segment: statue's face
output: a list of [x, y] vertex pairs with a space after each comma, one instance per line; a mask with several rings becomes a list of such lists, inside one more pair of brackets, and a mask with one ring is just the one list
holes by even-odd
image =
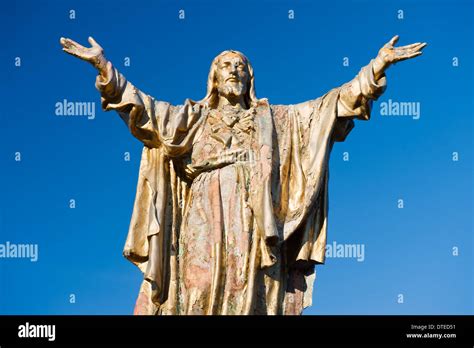
[[247, 93], [249, 74], [246, 63], [239, 54], [231, 52], [222, 56], [217, 63], [217, 89], [220, 96], [228, 97], [233, 96], [238, 97]]

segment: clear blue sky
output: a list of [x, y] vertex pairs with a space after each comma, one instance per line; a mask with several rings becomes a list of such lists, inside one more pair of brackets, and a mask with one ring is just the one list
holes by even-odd
[[[131, 214], [142, 145], [132, 137], [117, 115], [99, 110], [99, 96], [94, 87], [95, 71], [86, 63], [62, 53], [58, 40], [63, 35], [86, 45], [89, 34], [104, 46], [107, 57], [139, 88], [159, 99], [179, 105], [186, 98], [203, 98], [210, 61], [221, 51], [232, 48], [246, 53], [255, 68], [257, 97], [266, 97], [274, 104], [291, 104], [315, 98], [353, 78], [359, 69], [375, 57], [379, 48], [395, 34], [400, 34], [400, 45], [421, 41], [430, 43], [422, 57], [397, 64], [388, 73], [388, 89], [375, 105], [370, 122], [358, 122], [345, 143], [335, 144], [330, 163], [330, 204], [328, 242], [365, 244], [365, 260], [329, 258], [324, 266], [318, 267], [313, 305], [305, 314], [473, 314], [473, 203], [472, 199], [473, 73], [473, 5], [471, 1], [248, 1], [229, 2], [180, 0], [176, 1], [5, 1], [0, 14], [1, 123], [0, 130], [0, 243], [38, 243], [40, 256], [36, 263], [25, 259], [0, 259], [0, 314], [131, 314], [142, 277], [139, 270], [121, 256]], [[63, 100], [97, 102], [96, 118], [55, 116], [55, 104]], [[380, 103], [388, 100], [421, 103], [421, 118], [380, 116]], [[76, 20], [69, 20], [69, 9], [76, 10]], [[185, 9], [185, 20], [178, 20], [178, 10]], [[132, 155], [129, 163], [122, 159], [126, 150]], [[69, 199], [76, 199], [76, 209], [69, 209]], [[124, 67], [124, 57], [131, 57], [131, 66]], [[15, 152], [21, 152], [22, 162], [14, 161]], [[452, 161], [452, 152], [459, 152], [459, 162]], [[404, 209], [397, 208], [397, 199], [404, 199]], [[348, 151], [351, 159], [343, 162], [342, 153]], [[399, 9], [405, 11], [402, 21], [396, 17]], [[343, 57], [349, 57], [349, 67], [342, 66]], [[460, 66], [452, 67], [453, 57], [458, 57]], [[296, 18], [288, 20], [288, 11], [293, 9]], [[21, 57], [21, 67], [15, 67], [15, 57]], [[397, 303], [399, 293], [404, 295], [404, 304]], [[69, 303], [70, 293], [75, 295], [76, 303]], [[453, 256], [453, 247], [459, 248], [459, 256]]]

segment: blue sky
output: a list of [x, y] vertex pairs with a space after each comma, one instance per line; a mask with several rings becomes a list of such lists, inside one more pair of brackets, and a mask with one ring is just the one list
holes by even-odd
[[[292, 104], [313, 99], [353, 78], [394, 34], [400, 34], [400, 45], [426, 40], [429, 44], [421, 58], [397, 64], [387, 72], [388, 88], [373, 108], [372, 120], [358, 123], [346, 141], [335, 145], [330, 162], [330, 202], [328, 243], [365, 245], [364, 262], [351, 258], [330, 258], [318, 269], [312, 306], [305, 314], [473, 314], [473, 204], [472, 200], [473, 70], [473, 4], [469, 1], [361, 1], [315, 2], [304, 0], [218, 2], [212, 1], [22, 1], [4, 3], [0, 16], [1, 38], [0, 63], [3, 80], [0, 137], [1, 198], [0, 203], [0, 243], [38, 243], [39, 255], [37, 263], [24, 259], [0, 258], [0, 314], [131, 314], [142, 274], [121, 255], [132, 210], [142, 144], [133, 138], [117, 115], [99, 110], [99, 96], [94, 87], [95, 71], [89, 65], [63, 53], [58, 42], [61, 35], [85, 44], [90, 34], [105, 48], [106, 55], [135, 86], [159, 99], [179, 105], [186, 98], [203, 98], [210, 62], [221, 50], [234, 49], [244, 52], [254, 65], [257, 97], [266, 97], [274, 104]], [[98, 103], [95, 118], [55, 116], [55, 104], [64, 100]], [[394, 101], [420, 103], [421, 117], [380, 116], [380, 102]], [[76, 209], [69, 209], [69, 199], [76, 199]], [[178, 19], [178, 10], [185, 10], [185, 20]], [[69, 10], [76, 10], [76, 19], [69, 19]], [[404, 199], [404, 209], [397, 208], [398, 199]], [[348, 151], [350, 160], [343, 162], [343, 153]], [[459, 153], [459, 161], [452, 161], [453, 152]], [[349, 58], [349, 66], [342, 66], [344, 56]], [[288, 18], [288, 10], [294, 10], [294, 20]], [[15, 57], [21, 57], [21, 66], [15, 66]], [[124, 57], [130, 57], [130, 66], [124, 66]], [[21, 152], [21, 161], [15, 161], [15, 152]], [[130, 152], [130, 161], [124, 161], [124, 152]], [[453, 56], [458, 58], [459, 66], [453, 66]], [[75, 295], [75, 303], [70, 303], [70, 294]], [[402, 9], [404, 19], [396, 17]]]

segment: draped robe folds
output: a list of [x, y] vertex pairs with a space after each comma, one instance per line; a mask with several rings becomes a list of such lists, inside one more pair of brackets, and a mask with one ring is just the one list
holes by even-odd
[[[134, 206], [128, 235], [124, 249], [124, 256], [140, 268], [144, 275], [135, 308], [135, 314], [301, 314], [304, 308], [311, 305], [313, 284], [315, 279], [315, 265], [325, 263], [326, 234], [328, 209], [328, 164], [330, 152], [334, 142], [343, 141], [354, 126], [354, 118], [369, 120], [372, 101], [382, 94], [386, 85], [385, 75], [375, 81], [372, 66], [373, 60], [351, 81], [317, 99], [294, 105], [270, 105], [266, 99], [261, 99], [252, 108], [254, 125], [248, 149], [253, 158], [242, 161], [224, 150], [220, 156], [208, 158], [192, 150], [211, 133], [206, 133], [214, 111], [207, 104], [186, 100], [183, 105], [175, 106], [157, 100], [139, 90], [129, 82], [109, 63], [106, 80], [97, 77], [96, 86], [101, 93], [103, 110], [117, 110], [135, 137], [144, 143]], [[195, 291], [203, 282], [198, 273], [190, 280], [183, 279], [188, 245], [193, 247], [188, 240], [193, 234], [192, 216], [194, 207], [206, 203], [192, 204], [200, 190], [211, 196], [217, 194], [219, 201], [204, 197], [211, 203], [207, 210], [220, 209], [220, 216], [224, 205], [232, 213], [227, 203], [231, 183], [209, 177], [214, 174], [224, 175], [224, 168], [240, 168], [239, 163], [249, 179], [232, 190], [243, 190], [247, 198], [237, 199], [236, 204], [249, 207], [248, 213], [238, 215], [240, 219], [252, 219], [241, 224], [250, 237], [238, 251], [237, 260], [242, 259], [239, 266], [231, 264], [229, 239], [243, 237], [233, 235], [230, 227], [221, 222], [222, 216], [207, 222], [224, 230], [218, 238], [196, 255], [203, 269], [207, 270], [212, 279], [197, 296]], [[232, 277], [233, 267], [243, 268], [245, 285], [241, 287], [227, 287], [225, 277]], [[235, 169], [229, 176], [235, 180], [239, 169]], [[226, 293], [236, 291], [232, 299]], [[232, 309], [227, 305], [225, 301], [232, 301]], [[205, 234], [195, 238], [211, 238]]]

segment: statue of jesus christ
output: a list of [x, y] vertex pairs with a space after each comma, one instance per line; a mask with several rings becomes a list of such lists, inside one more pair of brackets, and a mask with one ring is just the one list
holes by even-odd
[[376, 58], [363, 68], [354, 79], [316, 99], [293, 105], [272, 105], [256, 96], [254, 72], [248, 59], [240, 52], [231, 50], [222, 52], [212, 62], [208, 79], [206, 96], [200, 101], [186, 100], [183, 105], [174, 106], [153, 97], [136, 88], [106, 59], [102, 47], [92, 38], [88, 38], [92, 47], [86, 48], [70, 39], [60, 38], [64, 51], [90, 63], [98, 70], [96, 86], [100, 92], [103, 110], [116, 110], [133, 135], [144, 144], [134, 207], [124, 251], [125, 257], [138, 266], [144, 275], [135, 308], [135, 314], [216, 314], [227, 315], [266, 314], [300, 314], [311, 302], [316, 265], [324, 263], [328, 206], [328, 162], [333, 143], [343, 141], [354, 126], [354, 119], [369, 120], [372, 103], [384, 92], [386, 85], [385, 71], [391, 64], [421, 55], [425, 42], [394, 48], [398, 35], [381, 48]]

